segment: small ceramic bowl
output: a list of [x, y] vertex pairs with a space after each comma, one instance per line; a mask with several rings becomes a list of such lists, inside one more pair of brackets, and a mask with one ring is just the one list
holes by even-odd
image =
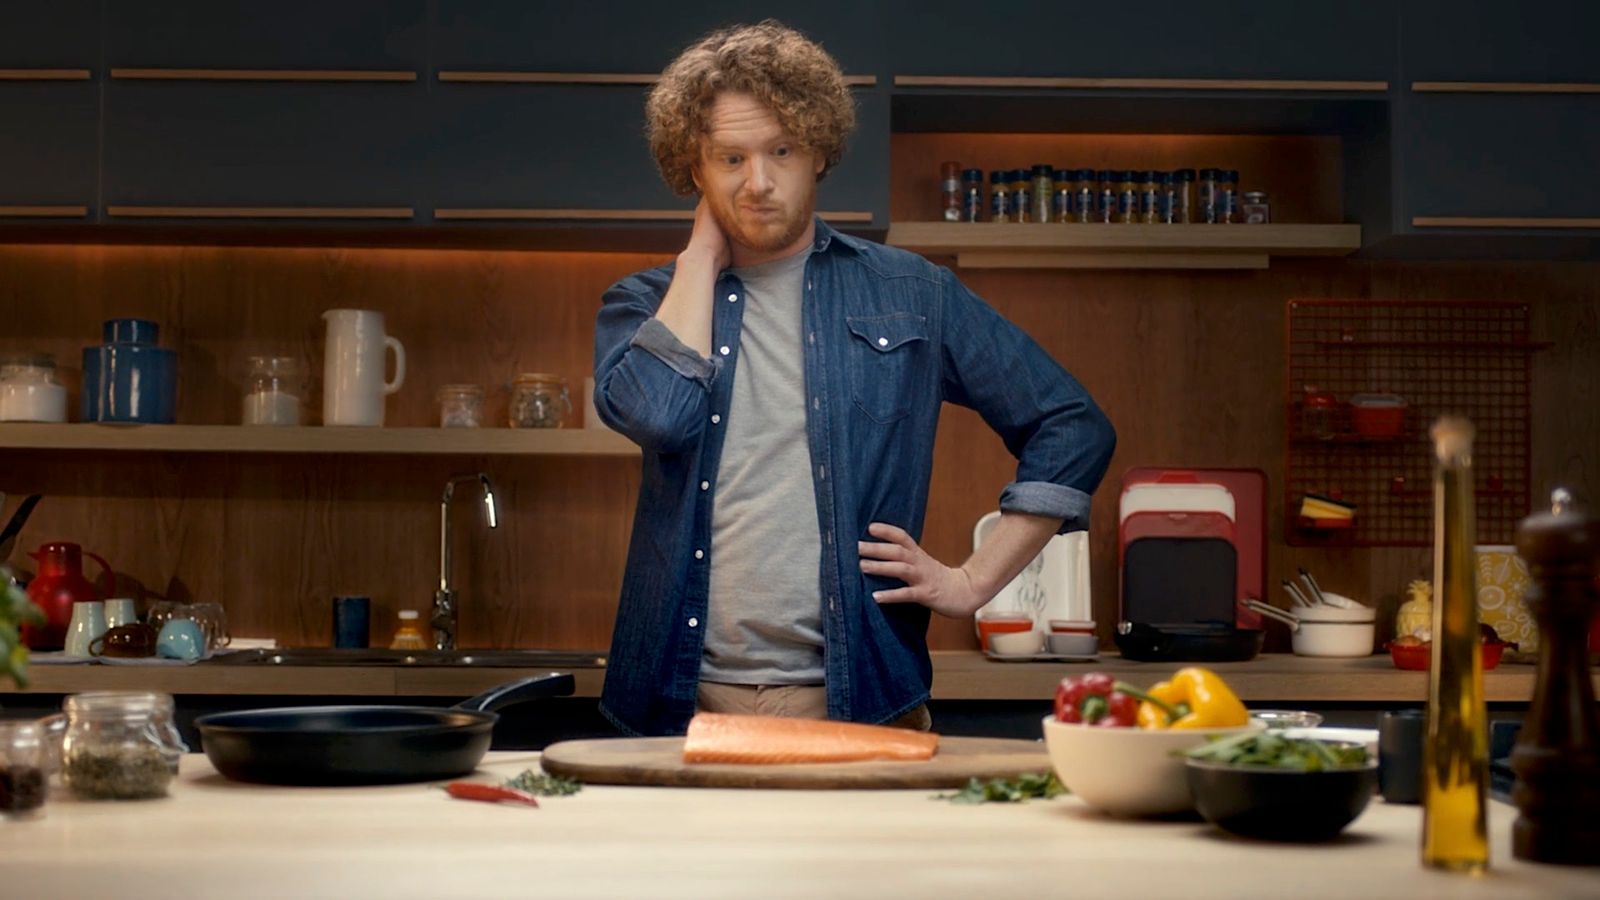
[[1098, 651], [1098, 640], [1094, 634], [1053, 632], [1046, 636], [1046, 645], [1049, 653], [1061, 655], [1088, 656], [1095, 655]]
[[1096, 623], [1092, 620], [1077, 620], [1049, 619], [1048, 624], [1051, 633], [1059, 633], [1094, 634]]
[[1185, 761], [1187, 784], [1200, 815], [1219, 828], [1247, 837], [1277, 841], [1306, 842], [1330, 840], [1363, 812], [1376, 790], [1378, 779], [1377, 760], [1373, 757], [1364, 766], [1318, 771], [1297, 771], [1264, 766], [1239, 766], [1191, 759]]
[[990, 649], [996, 654], [1011, 656], [1031, 655], [1041, 652], [1044, 646], [1044, 635], [1036, 631], [1026, 631], [1024, 632], [994, 633], [989, 636]]
[[[1396, 667], [1404, 670], [1427, 671], [1431, 664], [1431, 646], [1427, 644], [1403, 645], [1390, 641], [1386, 646]], [[1479, 644], [1483, 668], [1486, 671], [1496, 668], [1501, 660], [1506, 644], [1483, 644]]]

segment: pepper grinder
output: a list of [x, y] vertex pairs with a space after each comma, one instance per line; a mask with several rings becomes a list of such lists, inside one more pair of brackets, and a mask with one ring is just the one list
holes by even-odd
[[1518, 553], [1528, 562], [1533, 581], [1524, 597], [1541, 633], [1539, 662], [1531, 705], [1510, 760], [1517, 779], [1511, 796], [1520, 813], [1512, 829], [1512, 855], [1530, 861], [1578, 865], [1600, 865], [1600, 725], [1597, 721], [1586, 644], [1589, 623], [1599, 600], [1595, 585], [1596, 563], [1600, 553], [1600, 519], [1572, 510], [1570, 493], [1559, 489], [1552, 494], [1552, 511], [1533, 514], [1521, 522], [1516, 537]]

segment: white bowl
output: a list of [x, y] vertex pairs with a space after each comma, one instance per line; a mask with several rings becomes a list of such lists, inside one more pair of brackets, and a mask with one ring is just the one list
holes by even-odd
[[1051, 764], [1063, 785], [1090, 806], [1113, 815], [1133, 817], [1182, 813], [1194, 807], [1187, 783], [1183, 751], [1206, 742], [1208, 738], [1264, 730], [1264, 724], [1257, 722], [1231, 728], [1150, 730], [1134, 727], [1105, 727], [1063, 723], [1050, 716], [1043, 718], [1043, 729]]
[[1041, 652], [1044, 645], [1044, 635], [1037, 631], [1027, 631], [1023, 632], [993, 633], [989, 636], [989, 644], [991, 651], [997, 654], [1011, 656], [1031, 655]]

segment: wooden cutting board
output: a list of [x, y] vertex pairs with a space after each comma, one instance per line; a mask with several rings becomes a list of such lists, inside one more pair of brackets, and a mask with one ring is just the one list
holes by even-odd
[[752, 788], [823, 789], [878, 789], [959, 788], [971, 778], [1013, 778], [1023, 774], [1049, 771], [1050, 765], [1043, 742], [1010, 739], [941, 737], [936, 755], [928, 761], [876, 761], [818, 764], [747, 765], [682, 762], [684, 737], [622, 738], [568, 741], [551, 745], [543, 752], [542, 765], [547, 772], [593, 784]]

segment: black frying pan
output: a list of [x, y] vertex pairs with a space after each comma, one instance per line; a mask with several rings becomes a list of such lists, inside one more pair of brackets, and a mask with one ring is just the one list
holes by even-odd
[[571, 695], [575, 688], [572, 674], [552, 673], [501, 685], [450, 708], [394, 706], [339, 706], [278, 708], [209, 714], [196, 720], [205, 753], [221, 775], [234, 780], [272, 784], [305, 785], [386, 784], [448, 779], [471, 773], [488, 750], [498, 716], [493, 710], [537, 699]]

